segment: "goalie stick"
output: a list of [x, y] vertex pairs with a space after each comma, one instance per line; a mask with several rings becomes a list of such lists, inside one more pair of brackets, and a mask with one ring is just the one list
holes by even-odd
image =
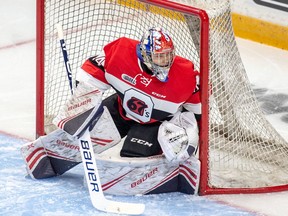
[[64, 61], [67, 74], [68, 79], [71, 92], [72, 96], [73, 94], [73, 89], [72, 76], [71, 67], [69, 61], [68, 54], [67, 50], [66, 45], [63, 34], [62, 26], [61, 24], [57, 24], [56, 26], [61, 49], [62, 51]]
[[[97, 167], [96, 160], [91, 140], [90, 135], [88, 127], [83, 134], [78, 138], [78, 142], [82, 159], [85, 175], [91, 201], [93, 206], [98, 210], [113, 213], [123, 214], [138, 215], [143, 213], [145, 209], [145, 204], [129, 203], [119, 202], [106, 199], [103, 192]], [[70, 87], [71, 92], [73, 95], [72, 79], [72, 75], [70, 66], [68, 58], [68, 53], [66, 48], [61, 24], [57, 24], [58, 37], [59, 37], [64, 60]]]
[[119, 202], [110, 200], [107, 200], [104, 196], [96, 163], [96, 160], [91, 141], [90, 136], [88, 128], [84, 133], [78, 140], [80, 148], [81, 155], [85, 173], [86, 180], [91, 200], [94, 207], [99, 210], [112, 213], [124, 214], [137, 215], [144, 213], [145, 206], [144, 204], [128, 203]]

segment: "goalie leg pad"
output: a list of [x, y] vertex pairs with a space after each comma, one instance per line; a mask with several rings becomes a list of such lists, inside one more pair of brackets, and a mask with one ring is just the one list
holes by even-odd
[[[104, 152], [96, 157], [98, 168], [103, 190], [106, 194], [119, 195], [156, 194], [179, 191], [188, 194], [197, 194], [199, 185], [200, 167], [200, 163], [196, 158], [192, 157], [183, 163], [180, 164], [168, 162], [164, 157], [158, 156], [143, 158], [124, 158], [117, 155], [113, 156], [112, 152], [113, 148], [110, 148], [110, 154]], [[114, 151], [115, 154], [119, 151]]]
[[100, 153], [112, 147], [117, 144], [121, 141], [121, 137], [109, 111], [105, 105], [103, 113], [93, 129], [90, 132], [91, 140], [93, 144], [94, 152], [96, 153]]
[[[37, 179], [46, 178], [58, 175], [60, 175], [82, 162], [77, 139], [60, 129], [58, 129], [45, 136], [40, 137], [31, 143], [27, 143], [21, 147], [21, 153], [26, 165], [28, 174], [33, 178]], [[121, 138], [110, 114], [106, 107], [104, 107], [104, 111], [96, 125], [90, 133], [94, 151], [96, 153], [100, 153], [110, 148], [119, 142]]]
[[79, 151], [79, 147], [76, 141], [73, 137], [66, 133], [62, 130], [59, 129], [47, 135], [39, 137], [38, 139], [31, 143], [24, 144], [21, 148], [21, 153], [25, 163], [26, 163], [26, 168], [28, 173], [32, 178], [39, 179], [51, 177], [63, 174], [65, 172], [81, 162], [81, 157]]
[[197, 194], [199, 189], [200, 174], [201, 164], [200, 160], [192, 156], [187, 160], [179, 165], [179, 182], [178, 191], [183, 193], [190, 194]]
[[[114, 161], [108, 158], [99, 158], [102, 156], [96, 156], [97, 163], [103, 191], [108, 194], [117, 195], [130, 195], [149, 194], [158, 193], [173, 192], [177, 191], [178, 176], [178, 165], [175, 164], [171, 166], [171, 164], [166, 164], [164, 158], [133, 158], [118, 158]], [[170, 187], [165, 187], [167, 184], [167, 182], [171, 182]]]
[[41, 137], [36, 140], [25, 144], [21, 147], [20, 151], [26, 165], [26, 169], [31, 178], [36, 179], [46, 178], [56, 176], [56, 174], [50, 162], [50, 160], [47, 154], [41, 139]]

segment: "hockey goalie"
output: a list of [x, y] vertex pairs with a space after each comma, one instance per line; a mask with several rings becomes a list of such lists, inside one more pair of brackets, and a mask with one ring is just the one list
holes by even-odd
[[[199, 122], [201, 115], [201, 106], [199, 94], [199, 73], [195, 70], [192, 62], [179, 56], [175, 55], [175, 48], [171, 37], [162, 28], [154, 27], [145, 32], [139, 41], [123, 37], [116, 40], [104, 46], [103, 52], [86, 60], [77, 73], [77, 86], [73, 94], [68, 100], [53, 122], [59, 129], [22, 146], [21, 152], [27, 167], [28, 174], [35, 179], [41, 179], [61, 175], [81, 162], [81, 157], [77, 140], [81, 137], [85, 130], [89, 130], [96, 158], [103, 191], [108, 194], [129, 195], [174, 192], [178, 191], [189, 194], [196, 194], [198, 190], [200, 167], [200, 163], [197, 157], [197, 153], [199, 138]], [[102, 98], [103, 92], [111, 88], [116, 92], [107, 98]]]

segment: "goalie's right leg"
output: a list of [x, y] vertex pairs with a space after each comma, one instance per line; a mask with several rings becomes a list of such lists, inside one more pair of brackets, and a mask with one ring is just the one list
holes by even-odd
[[21, 153], [26, 164], [26, 168], [27, 172], [31, 177], [35, 179], [46, 178], [51, 177], [56, 175], [56, 174], [53, 169], [49, 158], [46, 153], [46, 151], [43, 146], [41, 139], [38, 139], [34, 141], [26, 144], [21, 147]]
[[21, 148], [21, 154], [23, 158], [26, 165], [26, 169], [29, 176], [35, 179], [38, 179], [51, 177], [56, 176], [56, 174], [53, 169], [48, 156], [47, 155], [42, 142], [41, 137], [36, 140], [35, 141], [24, 144]]
[[[77, 140], [72, 136], [60, 129], [59, 129], [47, 135], [40, 137], [34, 141], [26, 144], [21, 147], [21, 153], [24, 160], [25, 161], [28, 174], [33, 178], [38, 179], [50, 177], [63, 174], [81, 162], [81, 157]], [[94, 151], [96, 153], [100, 153], [110, 148], [120, 142], [121, 138], [110, 114], [107, 108], [104, 106], [104, 111], [97, 123], [90, 133]]]
[[25, 144], [21, 147], [21, 153], [25, 163], [27, 171], [30, 176], [35, 179], [39, 179], [51, 177], [62, 174], [69, 169], [80, 163], [79, 154], [79, 146], [75, 145], [75, 141], [73, 137], [69, 136], [62, 130], [58, 129], [48, 135], [39, 137], [38, 139], [32, 142]]

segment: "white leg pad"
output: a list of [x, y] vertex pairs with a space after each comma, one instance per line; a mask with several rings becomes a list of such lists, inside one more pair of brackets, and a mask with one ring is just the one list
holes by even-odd
[[[182, 184], [185, 189], [179, 191], [185, 193], [194, 194], [198, 193], [200, 170], [200, 163], [198, 159], [192, 157], [182, 164], [169, 162], [162, 156], [156, 156], [145, 158], [129, 158], [121, 157], [117, 155], [113, 156], [111, 152], [119, 152], [118, 148], [122, 145], [118, 145], [96, 156], [97, 164], [103, 190], [106, 194], [121, 195], [131, 195], [155, 193], [170, 192], [178, 191], [178, 184]], [[166, 187], [169, 181], [174, 188]], [[179, 177], [180, 175], [185, 178]]]

